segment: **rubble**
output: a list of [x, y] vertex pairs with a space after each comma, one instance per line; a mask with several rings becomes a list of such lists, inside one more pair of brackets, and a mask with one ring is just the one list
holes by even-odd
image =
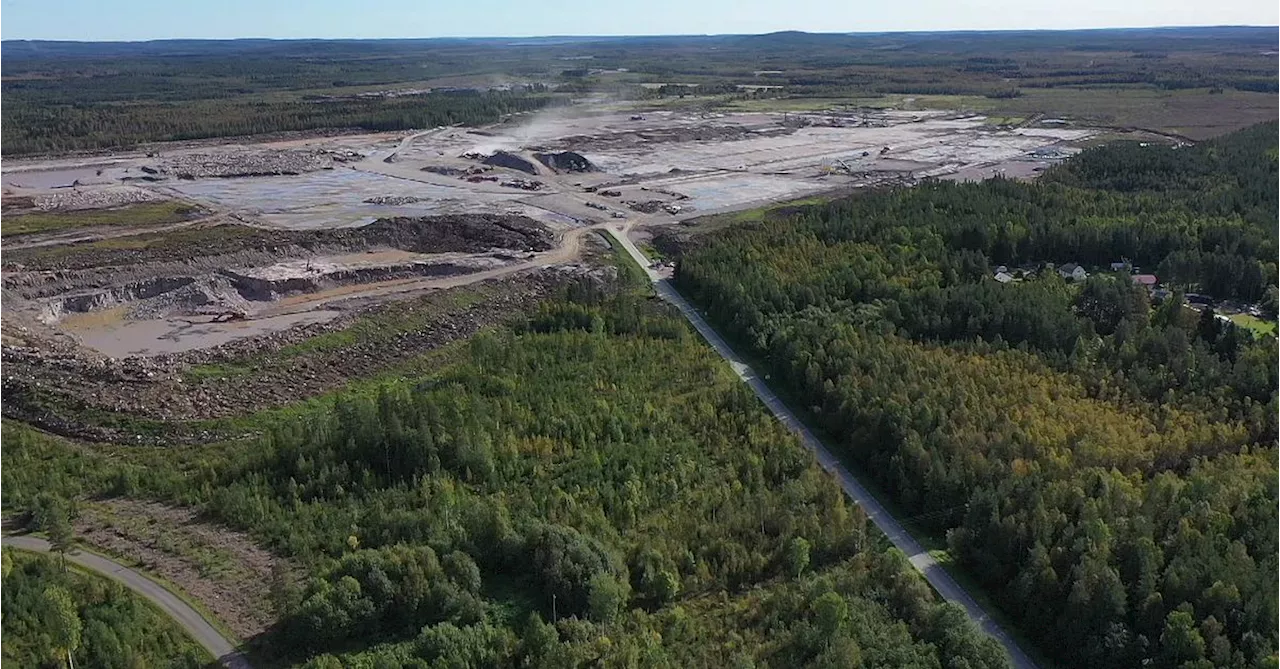
[[411, 196], [375, 196], [363, 200], [364, 203], [369, 204], [397, 206], [426, 201], [422, 198]]
[[650, 200], [642, 201], [626, 200], [621, 203], [636, 211], [642, 213], [655, 213], [664, 208], [666, 203], [660, 200]]
[[543, 182], [535, 180], [523, 179], [518, 178], [500, 182], [501, 186], [529, 191], [540, 191], [544, 186]]
[[155, 171], [182, 179], [257, 176], [294, 175], [326, 169], [331, 169], [337, 164], [359, 159], [361, 154], [351, 151], [307, 150], [261, 150], [218, 153], [195, 153], [179, 154], [165, 159]]
[[82, 189], [76, 188], [60, 189], [52, 193], [37, 196], [32, 199], [35, 208], [43, 211], [106, 208], [132, 204], [162, 200], [163, 196], [148, 190], [126, 186], [102, 189]]

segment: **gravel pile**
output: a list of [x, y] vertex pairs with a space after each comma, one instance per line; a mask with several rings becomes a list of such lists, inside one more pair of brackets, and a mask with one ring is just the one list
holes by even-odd
[[362, 201], [368, 204], [396, 206], [411, 204], [424, 201], [423, 198], [412, 196], [373, 196]]
[[137, 188], [124, 187], [105, 189], [62, 189], [50, 194], [37, 196], [32, 200], [35, 208], [43, 211], [100, 208], [104, 208], [160, 200], [165, 198], [153, 192]]
[[183, 179], [252, 176], [294, 175], [332, 168], [337, 164], [360, 158], [355, 152], [338, 152], [322, 150], [282, 150], [278, 151], [243, 151], [220, 153], [194, 153], [177, 155], [167, 158], [157, 171]]

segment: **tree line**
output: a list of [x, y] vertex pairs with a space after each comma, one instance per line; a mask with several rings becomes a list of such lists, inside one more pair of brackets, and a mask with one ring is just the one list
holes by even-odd
[[217, 99], [176, 102], [52, 104], [14, 100], [1, 125], [5, 154], [18, 154], [92, 150], [131, 146], [144, 143], [336, 128], [385, 131], [435, 127], [441, 125], [480, 125], [498, 122], [504, 115], [540, 109], [557, 101], [551, 96], [512, 92], [444, 92], [397, 99], [341, 99], [332, 101]]

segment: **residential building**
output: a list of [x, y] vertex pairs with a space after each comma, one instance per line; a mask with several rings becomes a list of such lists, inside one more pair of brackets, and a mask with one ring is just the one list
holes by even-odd
[[1065, 279], [1076, 281], [1083, 281], [1088, 277], [1088, 273], [1078, 264], [1074, 263], [1067, 263], [1057, 268], [1057, 272]]

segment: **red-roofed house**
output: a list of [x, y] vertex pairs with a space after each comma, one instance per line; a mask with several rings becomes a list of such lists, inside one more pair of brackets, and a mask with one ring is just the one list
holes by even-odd
[[1131, 277], [1133, 282], [1147, 287], [1148, 289], [1153, 288], [1158, 284], [1158, 279], [1155, 275], [1149, 274], [1138, 274]]

